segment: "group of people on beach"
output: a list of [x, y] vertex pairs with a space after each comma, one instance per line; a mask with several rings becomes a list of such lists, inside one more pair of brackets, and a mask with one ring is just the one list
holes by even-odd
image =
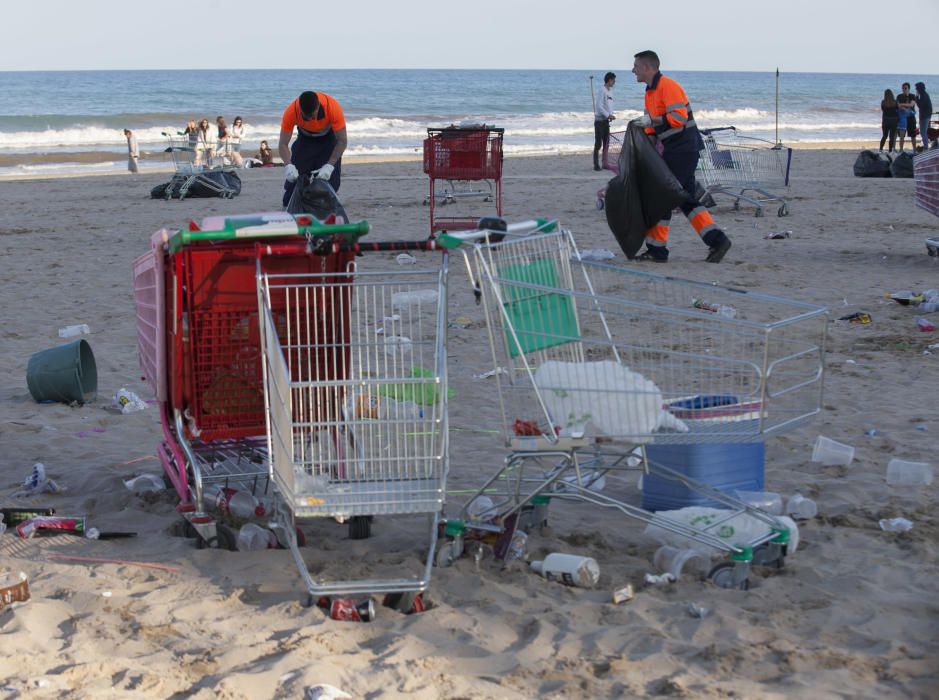
[[915, 87], [915, 95], [910, 93], [910, 83], [904, 82], [901, 87], [901, 93], [895, 96], [891, 89], [886, 89], [881, 103], [882, 119], [882, 136], [879, 147], [881, 153], [888, 142], [889, 153], [894, 153], [897, 138], [899, 134], [899, 151], [903, 152], [906, 136], [910, 136], [913, 153], [917, 151], [917, 135], [919, 135], [922, 143], [921, 150], [930, 148], [929, 125], [933, 110], [930, 97], [923, 82], [916, 82]]
[[245, 133], [242, 117], [236, 116], [231, 126], [227, 125], [224, 116], [217, 116], [214, 129], [207, 118], [202, 118], [197, 125], [194, 119], [189, 120], [186, 128], [183, 133], [188, 136], [190, 146], [194, 151], [194, 165], [198, 166], [207, 163], [211, 163], [214, 158], [219, 157], [224, 161], [236, 167], [243, 167], [243, 159], [240, 152]]

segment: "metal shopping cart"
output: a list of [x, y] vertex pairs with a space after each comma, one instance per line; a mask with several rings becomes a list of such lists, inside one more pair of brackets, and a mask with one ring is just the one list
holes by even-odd
[[733, 208], [737, 210], [742, 199], [756, 207], [755, 216], [763, 217], [763, 205], [778, 202], [779, 206], [777, 212], [780, 217], [788, 215], [787, 195], [792, 154], [792, 149], [761, 139], [741, 135], [734, 126], [700, 130], [705, 148], [701, 151], [696, 177], [705, 190], [700, 196], [727, 195], [734, 199]]
[[[619, 159], [627, 133], [626, 131], [611, 132], [607, 141], [604, 145], [602, 150], [601, 157], [602, 168], [610, 171], [618, 175], [620, 171], [619, 168]], [[597, 210], [603, 210], [605, 206], [605, 199], [607, 186], [605, 185], [597, 191], [596, 206]]]
[[166, 199], [176, 197], [182, 200], [189, 194], [190, 189], [197, 185], [222, 198], [233, 198], [238, 192], [230, 185], [229, 176], [234, 176], [234, 172], [228, 159], [229, 146], [227, 141], [219, 148], [212, 144], [204, 144], [191, 140], [188, 134], [174, 134], [163, 132], [168, 142], [167, 152], [171, 154], [175, 172], [170, 182], [166, 185], [164, 195]]
[[[708, 575], [718, 586], [746, 588], [751, 563], [782, 566], [790, 531], [782, 520], [649, 457], [653, 446], [756, 443], [804, 424], [820, 411], [827, 312], [824, 308], [747, 291], [682, 280], [581, 259], [570, 232], [557, 226], [552, 232], [477, 242], [471, 252], [473, 269], [481, 283], [500, 406], [509, 454], [503, 466], [469, 498], [459, 518], [470, 528], [493, 526], [470, 518], [474, 501], [484, 495], [496, 501], [499, 527], [510, 533], [533, 507], [545, 509], [547, 500], [575, 500], [614, 510], [699, 547], [728, 553], [731, 560], [717, 564]], [[629, 468], [637, 445], [646, 478], [676, 483], [727, 510], [701, 527], [686, 524], [667, 515], [646, 510], [595, 488], [599, 479]], [[738, 540], [724, 538], [728, 525], [754, 533]]]
[[[423, 143], [423, 170], [429, 177], [429, 197], [423, 201], [430, 206], [430, 226], [432, 235], [443, 230], [452, 230], [472, 229], [480, 217], [467, 212], [445, 217], [437, 216], [436, 207], [440, 205], [453, 205], [462, 199], [481, 199], [495, 204], [494, 216], [502, 216], [502, 201], [503, 129], [489, 126], [476, 126], [458, 127], [452, 126], [444, 128], [428, 128], [428, 136]], [[487, 189], [472, 189], [465, 183], [484, 182]], [[441, 193], [437, 191], [437, 180], [445, 180], [448, 184]]]
[[160, 403], [164, 439], [158, 450], [165, 472], [180, 497], [186, 529], [203, 546], [235, 548], [235, 533], [230, 525], [207, 513], [203, 496], [212, 484], [238, 488], [264, 499], [279, 541], [291, 550], [310, 597], [345, 593], [422, 591], [428, 584], [429, 569], [414, 577], [385, 580], [314, 582], [301, 556], [299, 520], [326, 515], [347, 521], [352, 540], [370, 536], [372, 515], [427, 513], [432, 553], [447, 470], [445, 369], [446, 261], [402, 274], [358, 271], [352, 260], [364, 250], [436, 250], [434, 242], [364, 243], [358, 240], [368, 229], [368, 223], [324, 225], [309, 216], [278, 213], [203, 220], [205, 230], [159, 231], [153, 237], [151, 251], [134, 262], [140, 364]]

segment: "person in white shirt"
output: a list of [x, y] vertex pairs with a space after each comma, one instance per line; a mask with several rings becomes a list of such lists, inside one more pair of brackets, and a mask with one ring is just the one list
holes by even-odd
[[128, 162], [127, 166], [130, 173], [139, 173], [138, 164], [139, 154], [138, 143], [136, 138], [132, 131], [128, 129], [124, 129], [124, 134], [127, 140], [128, 146]]
[[604, 77], [604, 84], [598, 90], [595, 102], [595, 119], [594, 123], [595, 139], [593, 154], [594, 171], [600, 171], [599, 154], [601, 147], [606, 148], [609, 139], [610, 123], [614, 118], [612, 106], [613, 98], [612, 89], [616, 80], [616, 75], [612, 72], [607, 72]]

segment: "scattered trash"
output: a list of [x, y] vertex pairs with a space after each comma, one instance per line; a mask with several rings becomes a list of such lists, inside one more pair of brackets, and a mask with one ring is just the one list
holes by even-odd
[[65, 490], [56, 483], [56, 482], [46, 477], [45, 466], [41, 463], [35, 463], [30, 473], [23, 482], [22, 488], [13, 494], [15, 498], [32, 496], [45, 493], [57, 494]]
[[493, 502], [488, 496], [480, 495], [470, 502], [467, 508], [467, 514], [470, 520], [481, 521], [489, 521], [495, 517], [498, 513], [494, 506]]
[[783, 498], [779, 493], [771, 492], [756, 491], [736, 490], [737, 498], [749, 506], [760, 509], [773, 515], [783, 515]]
[[613, 603], [617, 605], [632, 600], [635, 596], [634, 586], [632, 584], [628, 584], [613, 591], [612, 598]]
[[919, 305], [924, 300], [924, 296], [915, 294], [911, 291], [906, 290], [885, 295], [885, 299], [891, 299], [902, 305]]
[[803, 497], [801, 494], [796, 494], [787, 499], [786, 511], [789, 516], [796, 520], [807, 520], [815, 517], [818, 511], [816, 503], [811, 499]]
[[342, 700], [353, 697], [353, 696], [329, 684], [319, 684], [306, 689], [305, 700]]
[[792, 230], [785, 230], [787, 231], [771, 232], [767, 233], [764, 237], [765, 239], [774, 240], [786, 239], [790, 238], [792, 234]]
[[410, 351], [411, 347], [411, 339], [405, 336], [397, 336], [391, 335], [384, 338], [384, 348], [386, 354], [393, 355], [398, 352], [404, 353]]
[[451, 320], [448, 324], [449, 327], [453, 327], [465, 329], [471, 326], [475, 322], [471, 318], [464, 316], [460, 316]]
[[597, 261], [601, 262], [615, 258], [615, 254], [611, 251], [604, 248], [592, 249], [584, 251], [580, 251], [580, 256], [581, 260], [590, 261]]
[[416, 264], [417, 260], [414, 256], [407, 253], [401, 253], [396, 258], [396, 262], [400, 265], [411, 265]]
[[425, 601], [422, 593], [411, 594], [405, 593], [391, 593], [385, 595], [381, 603], [385, 607], [391, 608], [408, 615], [415, 614], [423, 612], [431, 607], [429, 602]]
[[148, 406], [138, 395], [122, 386], [112, 397], [112, 406], [120, 410], [122, 414], [127, 414], [143, 410]]
[[113, 595], [112, 591], [106, 590], [107, 591], [102, 591], [102, 597], [109, 598], [111, 598]]
[[342, 621], [369, 622], [375, 619], [376, 612], [373, 600], [370, 598], [360, 601], [349, 598], [337, 598], [321, 597], [316, 605], [327, 611], [330, 617], [335, 620]]
[[892, 458], [887, 465], [886, 478], [887, 484], [891, 486], [919, 486], [930, 485], [933, 480], [933, 472], [932, 467], [929, 463], [915, 462]]
[[713, 304], [697, 298], [693, 298], [691, 303], [694, 308], [711, 312], [726, 318], [735, 318], [737, 314], [737, 310], [732, 306], [720, 304]]
[[136, 495], [140, 495], [146, 493], [157, 493], [165, 490], [166, 486], [161, 475], [149, 473], [145, 473], [133, 478], [123, 481], [125, 487]]
[[857, 364], [855, 360], [851, 359], [849, 359], [845, 361], [845, 364], [854, 365], [856, 365]]
[[21, 523], [16, 526], [16, 531], [18, 536], [23, 539], [27, 539], [32, 537], [40, 530], [47, 530], [59, 532], [75, 533], [84, 535], [85, 529], [85, 517], [37, 516]]
[[55, 508], [2, 508], [0, 511], [0, 521], [2, 521], [7, 525], [16, 525], [38, 516], [47, 516], [55, 514]]
[[513, 535], [508, 547], [504, 560], [506, 562], [518, 560], [524, 560], [526, 550], [528, 535], [524, 530], [517, 528]]
[[76, 337], [83, 334], [90, 334], [90, 327], [86, 324], [77, 324], [58, 329], [58, 336], [61, 338], [67, 338]]
[[873, 437], [877, 435], [878, 431], [872, 428], [865, 431], [864, 435], [868, 437]]
[[924, 424], [917, 424], [915, 428], [916, 430], [921, 432], [925, 432], [928, 430], [928, 426]]
[[257, 551], [269, 549], [277, 549], [279, 546], [275, 533], [270, 530], [253, 523], [247, 523], [240, 528], [237, 538], [237, 549], [240, 551]]
[[665, 573], [658, 575], [648, 573], [644, 575], [646, 583], [653, 585], [669, 584], [675, 582], [677, 579], [672, 573]]
[[931, 332], [935, 331], [935, 327], [932, 323], [927, 320], [923, 318], [917, 318], [916, 322], [918, 327], [921, 332]]
[[700, 606], [693, 602], [689, 602], [686, 609], [689, 615], [694, 618], [700, 619], [705, 617], [712, 612], [710, 608]]
[[406, 307], [424, 304], [436, 304], [438, 297], [438, 293], [436, 289], [417, 289], [415, 290], [397, 292], [392, 295], [392, 304], [396, 307]]
[[494, 369], [481, 374], [475, 375], [474, 376], [475, 379], [485, 379], [501, 374], [509, 374], [509, 372], [506, 368], [498, 367]]
[[530, 562], [531, 570], [543, 576], [550, 581], [556, 581], [566, 585], [587, 588], [591, 588], [595, 586], [599, 578], [600, 572], [597, 562], [591, 558], [571, 554], [557, 553], [551, 553], [543, 560]]
[[691, 548], [682, 549], [668, 545], [664, 545], [655, 552], [653, 559], [653, 565], [661, 572], [670, 574], [677, 580], [681, 575], [686, 564], [690, 564], [704, 575], [710, 567], [710, 556], [702, 551]]
[[823, 464], [827, 466], [838, 465], [848, 465], [852, 462], [854, 454], [854, 447], [849, 445], [844, 444], [823, 436], [819, 435], [816, 440], [813, 450], [811, 461]]
[[27, 575], [21, 571], [14, 577], [11, 573], [0, 580], [0, 612], [17, 603], [27, 602], [31, 598], [29, 588]]
[[909, 532], [913, 527], [913, 522], [907, 519], [898, 517], [899, 518], [883, 519], [879, 520], [879, 525], [882, 530], [888, 532]]
[[864, 324], [864, 325], [872, 323], [872, 318], [869, 313], [863, 312], [858, 312], [838, 318], [838, 321], [846, 321], [853, 324]]

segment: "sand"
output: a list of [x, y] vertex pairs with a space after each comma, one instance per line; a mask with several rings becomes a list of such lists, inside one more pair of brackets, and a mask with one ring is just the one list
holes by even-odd
[[[700, 697], [927, 698], [939, 695], [939, 532], [936, 485], [906, 491], [885, 486], [885, 464], [893, 456], [939, 464], [935, 457], [939, 350], [926, 351], [939, 335], [917, 331], [915, 310], [884, 299], [885, 292], [939, 287], [936, 259], [927, 257], [923, 240], [939, 232], [939, 220], [913, 207], [912, 180], [857, 180], [851, 173], [854, 151], [818, 150], [795, 153], [789, 218], [754, 217], [748, 205], [735, 212], [724, 199], [714, 213], [735, 244], [722, 265], [703, 265], [705, 250], [684, 220], [673, 227], [668, 274], [781, 295], [828, 306], [833, 319], [861, 310], [873, 316], [870, 326], [830, 323], [823, 409], [812, 423], [767, 443], [767, 488], [788, 495], [798, 490], [818, 501], [819, 516], [801, 526], [801, 545], [782, 571], [754, 570], [749, 592], [720, 589], [689, 576], [668, 587], [644, 585], [656, 545], [635, 525], [613, 513], [576, 505], [552, 506], [550, 530], [529, 539], [529, 558], [561, 550], [594, 556], [602, 569], [597, 590], [572, 589], [542, 580], [517, 562], [504, 571], [468, 558], [434, 572], [429, 595], [434, 609], [412, 616], [381, 607], [371, 624], [337, 622], [300, 605], [302, 586], [288, 551], [234, 552], [198, 548], [177, 533], [174, 494], [133, 496], [121, 480], [159, 468], [154, 455], [161, 435], [157, 407], [125, 416], [108, 410], [111, 395], [123, 386], [152, 398], [138, 374], [130, 262], [146, 250], [151, 232], [208, 215], [277, 209], [282, 171], [246, 171], [242, 196], [232, 200], [157, 201], [147, 193], [166, 176], [151, 174], [0, 183], [3, 323], [0, 359], [0, 487], [4, 506], [35, 461], [68, 491], [27, 501], [88, 518], [99, 529], [138, 531], [137, 539], [98, 542], [65, 536], [20, 540], [9, 531], [0, 537], [0, 569], [28, 574], [33, 600], [0, 614], [0, 685], [7, 697], [300, 698], [316, 684], [329, 683], [357, 698]], [[484, 329], [460, 267], [454, 264], [450, 314], [478, 321], [451, 331], [452, 403], [451, 487], [474, 487], [501, 464], [504, 452], [492, 418], [492, 384], [472, 377], [486, 368]], [[582, 248], [617, 248], [593, 199], [607, 174], [593, 173], [587, 156], [506, 160], [505, 213], [510, 220], [551, 215], [571, 226]], [[341, 191], [349, 214], [370, 220], [374, 238], [419, 238], [427, 234], [426, 181], [418, 163], [348, 164]], [[99, 373], [99, 400], [81, 407], [34, 403], [25, 386], [26, 365], [31, 353], [59, 344], [58, 327], [87, 323]], [[424, 533], [397, 529], [387, 533], [404, 554], [376, 549], [377, 539], [350, 543], [341, 525], [323, 521], [308, 529], [307, 561], [316, 568], [351, 561], [360, 575], [374, 574], [401, 556], [417, 558]], [[818, 434], [856, 446], [856, 458], [849, 467], [824, 467], [809, 461]], [[882, 533], [877, 520], [898, 515], [915, 522], [907, 534]], [[629, 582], [638, 588], [634, 600], [614, 607], [610, 591]], [[69, 560], [60, 556], [93, 557], [159, 564], [165, 568]], [[608, 488], [638, 499], [633, 478], [613, 479]], [[701, 620], [687, 614], [689, 601], [713, 610]], [[765, 240], [765, 233], [791, 229], [787, 240]], [[463, 497], [455, 494], [447, 511], [455, 511]]]

